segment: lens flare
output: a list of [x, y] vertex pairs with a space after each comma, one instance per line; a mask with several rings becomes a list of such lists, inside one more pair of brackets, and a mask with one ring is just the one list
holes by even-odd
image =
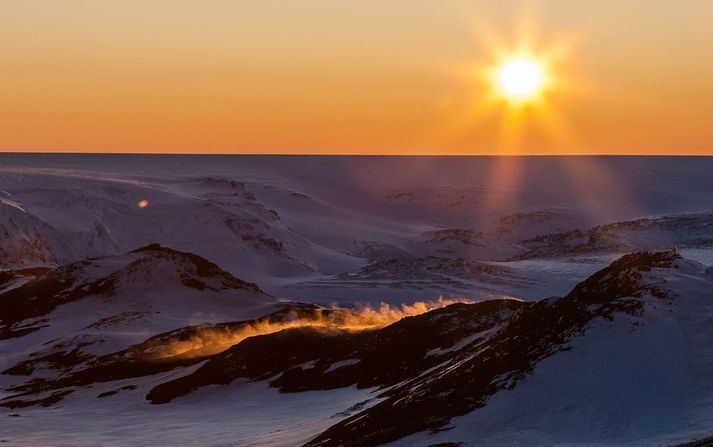
[[146, 208], [149, 204], [148, 200], [143, 199], [138, 202], [138, 207], [141, 208]]

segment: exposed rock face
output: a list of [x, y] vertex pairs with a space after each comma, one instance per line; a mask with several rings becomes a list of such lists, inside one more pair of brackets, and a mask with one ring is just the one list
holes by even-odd
[[0, 267], [18, 267], [36, 265], [46, 265], [58, 262], [56, 232], [51, 226], [26, 211], [18, 204], [0, 196]]

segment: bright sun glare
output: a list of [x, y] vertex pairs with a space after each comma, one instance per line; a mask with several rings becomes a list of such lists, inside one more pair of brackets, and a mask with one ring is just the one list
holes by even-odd
[[[501, 121], [498, 129], [501, 139], [500, 145], [504, 152], [519, 153], [523, 136], [527, 133], [541, 137], [549, 143], [564, 147], [569, 144], [573, 136], [557, 109], [557, 104], [565, 94], [572, 94], [572, 84], [567, 75], [571, 45], [565, 40], [542, 42], [535, 38], [533, 31], [524, 26], [512, 39], [503, 39], [491, 32], [484, 31], [478, 40], [488, 59], [473, 61], [469, 75], [473, 86], [472, 101], [467, 102], [468, 110], [461, 119], [463, 128], [473, 129], [480, 125], [491, 127], [493, 117], [500, 117]], [[488, 27], [479, 27], [481, 31]]]
[[506, 61], [498, 71], [497, 82], [499, 89], [509, 98], [521, 100], [527, 99], [538, 93], [542, 86], [543, 82], [543, 71], [541, 65], [532, 59], [526, 58], [515, 58]]

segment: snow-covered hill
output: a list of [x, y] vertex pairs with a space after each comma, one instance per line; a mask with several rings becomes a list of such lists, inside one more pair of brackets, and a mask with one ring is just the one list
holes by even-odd
[[309, 445], [343, 445], [349, 440], [356, 445], [374, 445], [400, 440], [399, 445], [429, 445], [447, 442], [465, 445], [613, 445], [658, 445], [709, 433], [713, 378], [712, 353], [708, 342], [713, 336], [713, 272], [701, 265], [666, 253], [641, 253], [625, 256], [580, 284], [564, 298], [529, 304], [489, 339], [468, 346], [456, 356], [425, 375], [387, 392], [387, 398], [370, 408], [339, 423], [312, 441]]
[[[713, 353], [709, 345], [713, 332], [713, 269], [672, 252], [639, 252], [623, 256], [573, 288], [565, 297], [529, 302], [509, 299], [453, 304], [407, 317], [387, 326], [346, 330], [346, 316], [312, 306], [292, 304], [257, 320], [185, 327], [153, 336], [129, 347], [88, 360], [65, 355], [61, 360], [72, 366], [49, 374], [36, 372], [34, 361], [19, 364], [3, 376], [25, 375], [23, 380], [5, 388], [0, 404], [17, 416], [10, 428], [10, 441], [34, 440], [21, 434], [30, 418], [47, 422], [39, 434], [54, 436], [61, 432], [62, 411], [43, 410], [39, 405], [59, 406], [69, 411], [113, 405], [118, 413], [116, 425], [77, 422], [67, 442], [82, 438], [102, 441], [133, 414], [151, 415], [157, 419], [137, 423], [119, 445], [147, 441], [164, 421], [187, 421], [186, 413], [211, 405], [234, 409], [230, 401], [239, 401], [249, 409], [261, 402], [273, 410], [251, 415], [237, 409], [234, 418], [247, 418], [234, 426], [229, 415], [220, 417], [224, 428], [209, 434], [197, 427], [206, 444], [238, 443], [245, 438], [255, 445], [423, 445], [672, 445], [709, 436], [713, 431], [709, 416], [713, 410]], [[237, 337], [220, 349], [204, 350], [206, 344], [244, 330], [289, 323], [280, 330], [257, 331], [251, 338]], [[281, 419], [297, 401], [311, 406], [299, 417]], [[239, 282], [241, 288], [257, 294], [255, 286]], [[220, 283], [206, 282], [212, 288], [229, 278], [216, 273]], [[193, 423], [202, 425], [204, 418], [198, 414]], [[151, 247], [147, 250], [164, 253], [165, 248]], [[267, 386], [285, 393], [276, 396]]]
[[703, 212], [638, 219], [605, 224], [584, 231], [578, 230], [548, 234], [521, 241], [520, 245], [527, 249], [516, 257], [521, 259], [543, 257], [565, 257], [574, 254], [624, 252], [634, 249], [660, 249], [666, 246], [684, 248], [713, 248], [713, 213]]
[[237, 278], [198, 256], [153, 244], [119, 256], [90, 259], [54, 269], [27, 269], [3, 272], [0, 287], [0, 365], [7, 379], [0, 382], [9, 385], [24, 380], [23, 377], [52, 377], [81, 367], [96, 357], [120, 350], [144, 340], [153, 335], [193, 324], [217, 323], [222, 321], [254, 318], [285, 307], [278, 300], [262, 292], [256, 285]]

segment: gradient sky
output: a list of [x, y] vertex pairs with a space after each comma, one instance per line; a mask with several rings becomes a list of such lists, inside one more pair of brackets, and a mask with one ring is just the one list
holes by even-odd
[[[477, 154], [624, 153], [713, 154], [713, 0], [552, 0], [546, 1], [346, 0], [0, 0], [0, 151], [212, 152]], [[564, 47], [564, 55], [552, 69], [561, 82], [546, 94], [547, 114], [533, 106], [513, 117], [506, 104], [485, 101], [490, 89], [475, 73], [493, 62], [494, 41], [511, 47], [526, 30], [535, 52]]]

